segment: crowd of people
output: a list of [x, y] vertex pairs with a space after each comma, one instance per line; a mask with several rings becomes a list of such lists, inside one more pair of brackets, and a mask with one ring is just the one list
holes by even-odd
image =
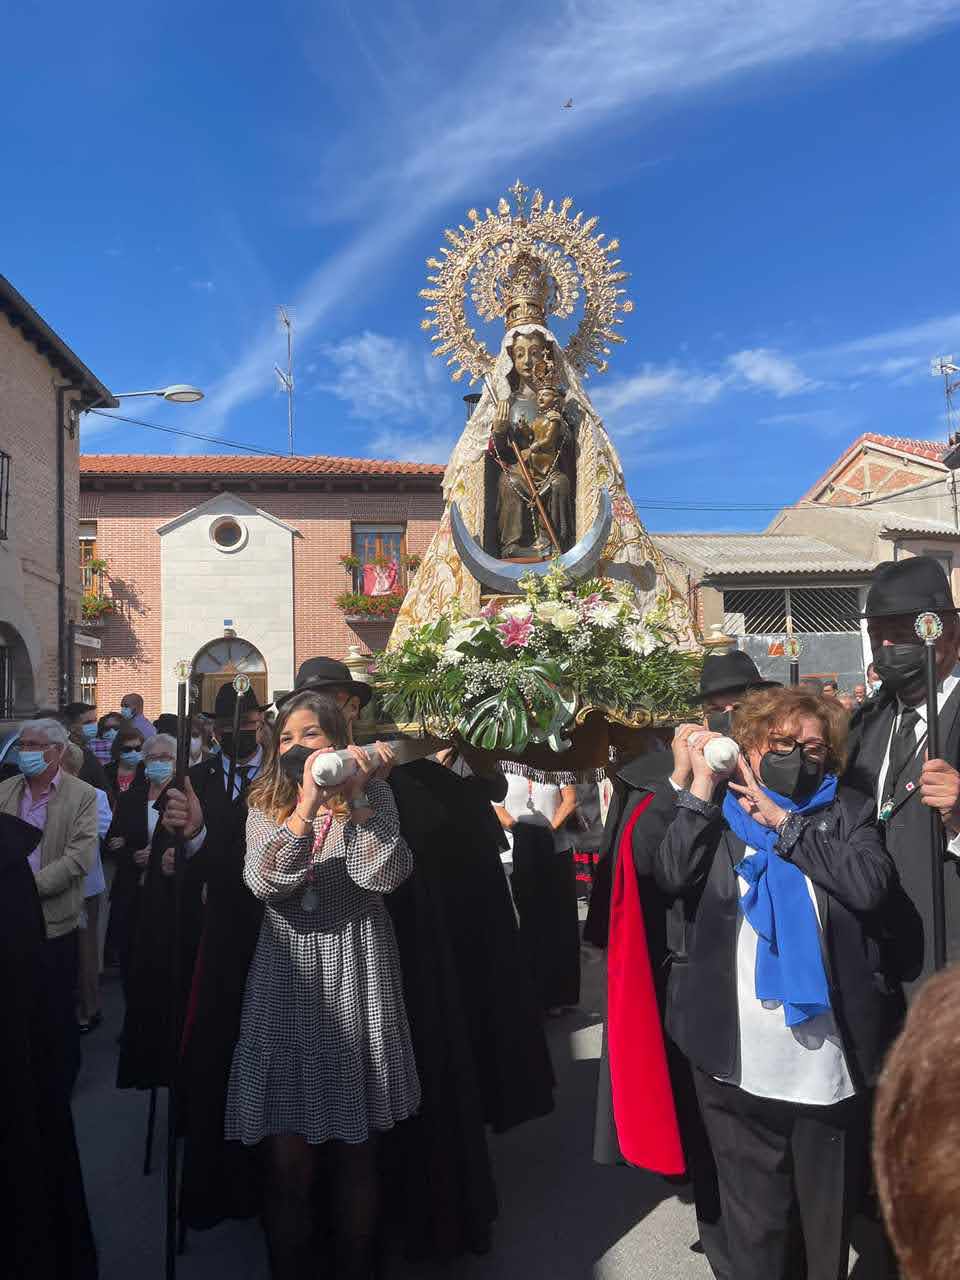
[[[488, 1250], [498, 1205], [488, 1138], [552, 1111], [555, 1088], [544, 1024], [579, 1004], [582, 944], [607, 950], [608, 1004], [597, 1096], [595, 1158], [691, 1181], [702, 1247], [716, 1280], [838, 1280], [846, 1275], [852, 1220], [882, 1205], [890, 1240], [887, 1275], [942, 1280], [960, 1258], [960, 1234], [951, 1227], [954, 1184], [951, 1106], [960, 981], [952, 970], [936, 978], [930, 812], [943, 828], [947, 958], [960, 954], [960, 623], [943, 569], [921, 556], [877, 569], [864, 611], [875, 661], [846, 704], [835, 682], [778, 685], [741, 652], [707, 656], [701, 676], [702, 720], [646, 735], [645, 750], [600, 776], [542, 775], [459, 744], [400, 765], [388, 743], [362, 749], [353, 740], [372, 688], [330, 657], [303, 662], [293, 691], [269, 707], [225, 684], [210, 716], [193, 716], [186, 771], [178, 776], [177, 717], [145, 718], [143, 698], [129, 693], [116, 713], [78, 702], [24, 721], [0, 779], [0, 867], [11, 1028], [4, 1144], [13, 1275], [90, 1280], [98, 1269], [69, 1108], [85, 1037], [103, 1025], [99, 986], [102, 965], [121, 975], [125, 1013], [118, 1044], [117, 1087], [176, 1090], [183, 1165], [178, 1211], [184, 1229], [207, 1230], [230, 1218], [259, 1217], [274, 1280], [321, 1274], [356, 1280], [379, 1276], [391, 1247], [422, 1261]], [[941, 754], [929, 759], [924, 652], [911, 627], [927, 609], [944, 619], [936, 651]], [[590, 900], [582, 938], [577, 896]]]

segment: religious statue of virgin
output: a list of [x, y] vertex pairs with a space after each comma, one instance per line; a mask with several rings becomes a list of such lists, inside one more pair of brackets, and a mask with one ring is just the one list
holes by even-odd
[[[558, 208], [518, 182], [494, 212], [468, 211], [469, 225], [446, 231], [441, 257], [430, 257], [425, 329], [432, 330], [433, 353], [454, 367], [452, 377], [482, 384], [482, 394], [450, 458], [444, 477], [445, 508], [439, 527], [410, 586], [389, 644], [399, 644], [412, 629], [456, 606], [464, 613], [478, 613], [486, 596], [510, 594], [523, 574], [548, 572], [558, 562], [571, 580], [599, 575], [630, 583], [641, 609], [665, 604], [680, 643], [694, 643], [694, 632], [684, 594], [670, 582], [661, 555], [647, 535], [626, 492], [620, 459], [582, 383], [589, 370], [605, 371], [612, 344], [621, 343], [621, 314], [633, 310], [622, 285], [627, 276], [614, 256], [619, 243], [595, 232], [596, 219], [571, 214], [572, 200], [564, 199]], [[482, 321], [502, 320], [506, 329], [495, 355], [474, 330], [468, 304]], [[562, 346], [547, 324], [548, 316], [566, 320], [581, 307], [582, 315], [570, 339]]]

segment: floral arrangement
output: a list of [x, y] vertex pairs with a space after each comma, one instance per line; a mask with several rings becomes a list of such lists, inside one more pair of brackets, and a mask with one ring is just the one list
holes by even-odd
[[571, 745], [567, 737], [579, 709], [593, 705], [628, 720], [643, 712], [660, 716], [683, 716], [696, 702], [700, 657], [677, 649], [667, 622], [666, 601], [641, 616], [630, 585], [601, 578], [573, 585], [557, 564], [542, 578], [531, 574], [520, 580], [521, 597], [492, 602], [476, 618], [454, 611], [414, 630], [400, 647], [379, 656], [376, 677], [387, 714], [415, 721], [444, 736], [457, 732], [478, 748], [521, 753], [531, 744], [547, 743], [552, 751], [564, 751]]
[[82, 616], [85, 621], [97, 621], [108, 615], [112, 614], [115, 610], [115, 601], [110, 597], [95, 593], [86, 593], [81, 600], [81, 608]]
[[390, 619], [396, 615], [402, 605], [404, 597], [402, 593], [391, 593], [380, 595], [366, 595], [362, 593], [348, 591], [336, 596], [335, 605], [349, 616], [373, 620]]

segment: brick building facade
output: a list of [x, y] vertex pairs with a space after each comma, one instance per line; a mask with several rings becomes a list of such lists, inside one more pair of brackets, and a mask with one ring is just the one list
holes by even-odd
[[115, 406], [117, 401], [5, 278], [0, 275], [0, 727], [41, 706], [55, 706], [68, 698], [78, 662], [72, 624], [79, 616], [80, 573], [75, 552], [79, 492], [77, 411], [94, 403]]
[[305, 658], [321, 653], [342, 658], [352, 645], [367, 653], [385, 645], [392, 622], [351, 620], [334, 602], [339, 594], [364, 585], [339, 562], [342, 555], [401, 561], [398, 589], [404, 588], [403, 557], [423, 554], [442, 514], [442, 466], [326, 457], [262, 457], [83, 455], [80, 460], [80, 532], [82, 560], [107, 567], [87, 574], [87, 591], [114, 606], [92, 629], [101, 641], [101, 651], [84, 664], [83, 689], [103, 709], [117, 706], [125, 692], [142, 692], [149, 716], [175, 709], [175, 663], [191, 660], [202, 706], [210, 706], [217, 687], [237, 669], [248, 672], [257, 691], [270, 697], [291, 687], [296, 668]]

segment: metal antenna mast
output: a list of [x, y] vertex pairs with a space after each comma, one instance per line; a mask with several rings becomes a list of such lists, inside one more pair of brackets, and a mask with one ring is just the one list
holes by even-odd
[[952, 442], [960, 424], [960, 413], [954, 400], [954, 395], [960, 388], [960, 366], [952, 355], [938, 357], [931, 361], [930, 372], [934, 377], [942, 377], [944, 386], [947, 438]]
[[280, 324], [286, 332], [287, 344], [287, 365], [286, 370], [275, 364], [275, 370], [282, 388], [286, 392], [288, 403], [288, 451], [290, 455], [294, 455], [294, 387], [293, 364], [293, 323], [288, 310], [285, 306], [281, 305], [278, 309]]

